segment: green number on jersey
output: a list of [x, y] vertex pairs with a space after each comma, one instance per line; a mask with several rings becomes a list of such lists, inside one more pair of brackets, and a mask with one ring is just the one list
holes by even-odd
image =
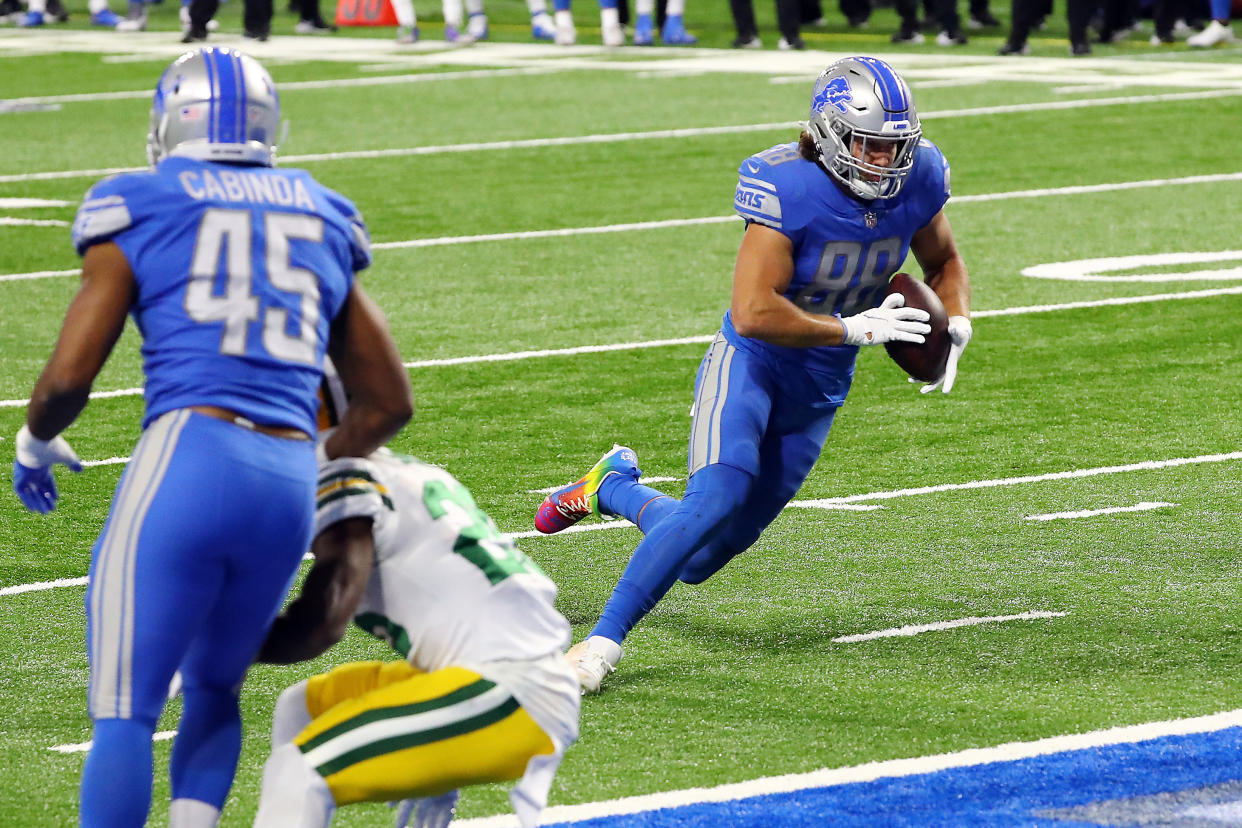
[[424, 503], [435, 520], [447, 518], [460, 529], [453, 550], [481, 569], [493, 586], [511, 575], [523, 573], [543, 574], [539, 567], [519, 550], [512, 542], [501, 535], [489, 517], [478, 507], [469, 491], [457, 481], [434, 480], [427, 483], [424, 490]]
[[411, 643], [407, 632], [403, 627], [382, 614], [371, 612], [363, 612], [354, 617], [355, 624], [368, 633], [386, 642], [404, 658], [408, 658], [411, 647]]

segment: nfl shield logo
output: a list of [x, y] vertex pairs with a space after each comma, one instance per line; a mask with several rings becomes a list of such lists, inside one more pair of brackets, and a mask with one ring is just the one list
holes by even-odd
[[877, 226], [878, 220], [878, 216], [875, 212], [867, 211], [864, 215], [864, 220], [865, 224], [868, 229], [873, 229]]

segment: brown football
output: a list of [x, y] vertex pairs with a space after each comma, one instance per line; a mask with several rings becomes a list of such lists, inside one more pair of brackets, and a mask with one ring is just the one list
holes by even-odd
[[905, 299], [905, 306], [923, 309], [929, 313], [931, 330], [923, 344], [900, 342], [885, 343], [885, 347], [889, 355], [909, 376], [924, 382], [933, 382], [943, 376], [950, 348], [950, 340], [947, 329], [947, 315], [941, 300], [926, 283], [905, 273], [897, 273], [890, 281], [885, 295], [900, 293]]

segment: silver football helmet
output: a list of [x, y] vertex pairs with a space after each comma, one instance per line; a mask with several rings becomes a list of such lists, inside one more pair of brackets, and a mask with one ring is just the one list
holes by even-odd
[[[921, 137], [920, 121], [907, 84], [886, 62], [871, 57], [852, 57], [836, 61], [819, 76], [813, 89], [808, 130], [820, 152], [820, 162], [827, 172], [862, 200], [891, 198], [899, 192], [913, 167], [915, 150]], [[871, 163], [867, 160], [879, 145], [893, 150], [888, 165]]]
[[207, 47], [182, 55], [164, 71], [155, 89], [147, 145], [148, 159], [152, 166], [167, 156], [180, 156], [206, 160], [273, 166], [280, 115], [279, 101], [274, 82], [268, 72], [253, 58], [227, 47]]

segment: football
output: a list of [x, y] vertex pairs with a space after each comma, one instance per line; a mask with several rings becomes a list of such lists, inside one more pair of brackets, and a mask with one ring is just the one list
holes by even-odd
[[909, 376], [924, 382], [932, 382], [943, 376], [950, 348], [950, 340], [947, 329], [947, 315], [941, 300], [926, 283], [905, 273], [897, 273], [889, 283], [886, 294], [900, 293], [905, 298], [905, 306], [923, 309], [929, 313], [931, 330], [923, 344], [900, 342], [885, 343], [885, 347], [889, 355]]

